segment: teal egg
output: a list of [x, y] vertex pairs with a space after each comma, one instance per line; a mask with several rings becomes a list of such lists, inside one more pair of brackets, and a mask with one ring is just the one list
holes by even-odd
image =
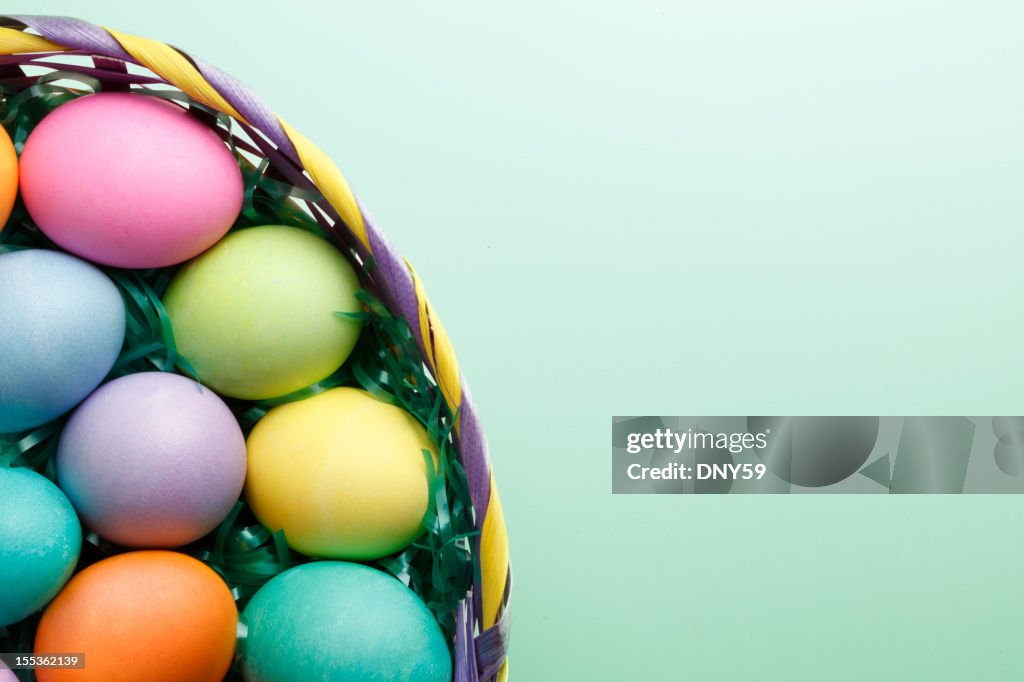
[[82, 541], [81, 526], [71, 504], [58, 487], [39, 474], [24, 468], [0, 468], [0, 628], [19, 621], [45, 606], [59, 591], [70, 577], [79, 558]]
[[359, 564], [326, 561], [307, 564], [289, 570], [274, 578], [258, 591], [241, 616], [248, 630], [242, 666], [244, 678], [249, 682], [307, 682], [314, 679], [335, 682], [450, 682], [452, 673], [451, 654], [437, 621], [419, 598], [397, 579], [380, 571]]

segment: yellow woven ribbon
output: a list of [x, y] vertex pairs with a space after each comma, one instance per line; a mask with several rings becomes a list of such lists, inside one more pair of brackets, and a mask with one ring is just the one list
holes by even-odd
[[32, 35], [16, 29], [6, 28], [0, 28], [0, 54], [8, 55], [13, 54], [25, 54], [39, 52], [59, 52], [64, 51], [64, 47], [40, 37]]
[[[509, 567], [509, 554], [508, 535], [497, 486], [492, 472], [490, 479], [490, 501], [483, 525], [480, 544], [481, 558], [483, 617], [482, 625], [485, 629], [494, 626], [499, 616], [503, 602]], [[413, 279], [419, 311], [420, 330], [424, 343], [428, 363], [450, 408], [457, 412], [462, 400], [461, 377], [453, 345], [429, 301], [422, 282], [411, 265], [406, 261], [407, 266]], [[456, 422], [457, 431], [460, 425]]]

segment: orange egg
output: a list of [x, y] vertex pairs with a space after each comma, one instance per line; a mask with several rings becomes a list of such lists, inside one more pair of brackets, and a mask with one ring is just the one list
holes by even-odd
[[4, 129], [0, 126], [0, 231], [2, 231], [9, 217], [16, 198], [18, 186], [18, 160], [16, 152], [10, 138]]
[[216, 682], [224, 679], [234, 654], [238, 613], [228, 587], [216, 573], [196, 559], [170, 551], [140, 551], [117, 555], [93, 565], [74, 576], [43, 614], [35, 639], [35, 653], [84, 653], [84, 669], [41, 669], [36, 672], [39, 682], [87, 681], [106, 682]]

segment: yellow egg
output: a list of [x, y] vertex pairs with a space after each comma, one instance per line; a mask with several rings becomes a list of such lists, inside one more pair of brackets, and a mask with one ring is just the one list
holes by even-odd
[[2, 231], [14, 205], [17, 193], [19, 175], [18, 170], [18, 157], [10, 138], [4, 129], [0, 126], [0, 231]]
[[258, 520], [273, 531], [283, 529], [290, 547], [312, 557], [365, 560], [389, 555], [411, 544], [423, 531], [422, 521], [427, 510], [430, 481], [424, 449], [428, 451], [436, 463], [436, 452], [423, 426], [406, 411], [376, 399], [361, 389], [337, 388], [301, 401], [273, 408], [253, 429], [247, 441], [248, 467], [245, 495]]

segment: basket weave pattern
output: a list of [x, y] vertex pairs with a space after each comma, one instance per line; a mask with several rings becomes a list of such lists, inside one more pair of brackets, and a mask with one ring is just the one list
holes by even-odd
[[293, 185], [317, 191], [324, 199], [307, 205], [321, 226], [342, 245], [355, 250], [361, 259], [374, 262], [370, 285], [391, 310], [409, 323], [417, 344], [452, 413], [457, 414], [456, 449], [467, 476], [479, 536], [474, 540], [475, 585], [456, 613], [455, 682], [504, 681], [508, 676], [509, 601], [511, 586], [507, 531], [481, 425], [450, 341], [426, 296], [423, 284], [409, 264], [394, 249], [356, 197], [339, 169], [322, 151], [276, 115], [251, 90], [217, 68], [168, 45], [64, 17], [0, 16], [0, 83], [19, 89], [31, 85], [38, 78], [23, 67], [31, 66], [49, 70], [72, 71], [122, 85], [173, 86], [197, 102], [232, 117]]

